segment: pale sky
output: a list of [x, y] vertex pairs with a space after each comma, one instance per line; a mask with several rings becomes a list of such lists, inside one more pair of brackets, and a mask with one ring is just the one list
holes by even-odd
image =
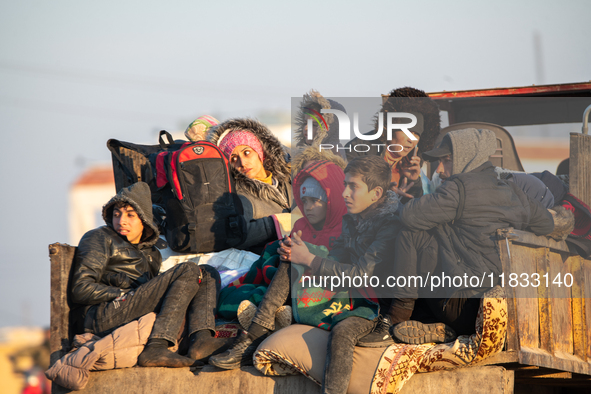
[[[3, 254], [0, 260], [0, 326], [29, 324], [49, 326], [49, 264], [47, 244], [67, 241], [67, 195], [70, 184], [91, 164], [111, 162], [105, 143], [110, 138], [140, 142], [154, 142], [159, 129], [180, 130], [199, 115], [214, 114], [222, 120], [233, 116], [255, 116], [266, 110], [289, 110], [291, 97], [300, 96], [313, 87], [329, 97], [372, 97], [402, 86], [412, 86], [428, 91], [487, 88], [589, 81], [591, 77], [590, 26], [591, 3], [587, 1], [380, 1], [216, 2], [182, 1], [38, 1], [17, 2], [4, 0], [0, 4], [0, 115], [4, 148], [0, 156], [2, 221], [0, 243]], [[534, 34], [540, 36], [542, 70], [535, 69]]]

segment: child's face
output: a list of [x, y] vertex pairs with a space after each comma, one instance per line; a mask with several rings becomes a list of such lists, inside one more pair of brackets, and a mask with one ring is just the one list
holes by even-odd
[[310, 224], [314, 225], [318, 224], [322, 222], [326, 219], [327, 207], [327, 203], [319, 199], [311, 197], [303, 197], [302, 200], [304, 207], [304, 212], [306, 217]]
[[121, 235], [127, 237], [128, 241], [133, 244], [137, 244], [140, 242], [144, 227], [142, 222], [137, 213], [130, 205], [113, 209], [112, 223], [115, 231]]
[[381, 197], [382, 192], [379, 186], [369, 191], [367, 184], [362, 180], [361, 176], [356, 174], [346, 173], [345, 176], [345, 189], [342, 195], [345, 201], [345, 202], [349, 214], [358, 214], [363, 212]]

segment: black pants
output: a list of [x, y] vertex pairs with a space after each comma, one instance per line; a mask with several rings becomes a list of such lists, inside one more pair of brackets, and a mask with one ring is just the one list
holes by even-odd
[[[423, 298], [417, 299], [417, 290], [410, 289], [404, 289], [406, 296], [399, 297], [400, 304], [416, 300], [411, 319], [420, 321], [424, 323], [442, 322], [453, 328], [458, 335], [471, 334], [475, 332], [475, 322], [480, 303], [481, 290], [471, 289], [462, 289], [455, 292], [450, 297], [442, 298]], [[407, 230], [402, 230], [396, 240], [396, 245], [394, 275], [411, 276], [419, 275], [425, 277], [427, 273], [436, 274], [441, 270], [438, 260], [440, 251], [435, 231], [420, 231], [414, 232]]]
[[102, 303], [90, 309], [85, 320], [85, 328], [99, 335], [103, 335], [148, 313], [153, 312], [158, 312], [150, 338], [165, 339], [172, 343], [176, 344], [183, 320], [186, 314], [188, 325], [188, 335], [205, 328], [215, 333], [215, 316], [217, 299], [220, 285], [220, 275], [213, 267], [205, 265], [200, 266], [189, 262], [180, 264], [140, 286], [120, 299]]
[[459, 335], [472, 335], [475, 331], [475, 324], [476, 318], [481, 301], [480, 298], [472, 298], [463, 296], [464, 292], [460, 290], [455, 297], [446, 299], [436, 298], [426, 298], [417, 300], [411, 318], [413, 320], [417, 320], [426, 323], [442, 322], [451, 327]]
[[[344, 319], [332, 327], [327, 346], [327, 354], [323, 384], [323, 393], [346, 393], [352, 372], [354, 348], [359, 339], [371, 332], [376, 322], [359, 317], [353, 316]], [[253, 318], [253, 322], [258, 324], [270, 330], [274, 329], [275, 314], [278, 308], [285, 304], [290, 295], [291, 285], [291, 267], [289, 263], [281, 262]]]

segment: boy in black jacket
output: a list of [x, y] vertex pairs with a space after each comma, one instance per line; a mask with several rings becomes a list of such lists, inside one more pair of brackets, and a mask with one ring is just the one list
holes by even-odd
[[[180, 264], [158, 276], [162, 259], [159, 251], [155, 246], [159, 239], [159, 232], [153, 221], [151, 195], [149, 187], [146, 183], [138, 182], [122, 190], [103, 207], [103, 215], [106, 225], [87, 232], [81, 240], [76, 254], [72, 290], [72, 301], [80, 305], [73, 312], [85, 331], [101, 335], [151, 312], [158, 313], [148, 342], [137, 363], [142, 366], [174, 367], [203, 366], [196, 359], [202, 358], [215, 332], [214, 316], [220, 276], [214, 268], [190, 263]], [[169, 351], [168, 347], [176, 342], [186, 313], [192, 344], [187, 358]]]
[[[211, 358], [210, 363], [221, 368], [230, 369], [239, 367], [241, 362], [252, 361], [252, 356], [258, 345], [269, 331], [269, 324], [273, 324], [274, 312], [289, 298], [290, 288], [290, 275], [289, 262], [309, 267], [312, 275], [323, 276], [327, 275], [357, 277], [372, 276], [385, 271], [392, 261], [394, 240], [400, 228], [399, 220], [395, 213], [398, 203], [398, 198], [394, 192], [388, 190], [390, 182], [390, 168], [383, 159], [373, 156], [367, 156], [351, 161], [345, 170], [345, 190], [343, 194], [348, 213], [343, 218], [343, 231], [327, 258], [321, 258], [311, 254], [298, 235], [294, 235], [292, 239], [286, 238], [278, 252], [282, 255], [282, 262], [254, 318], [248, 333], [242, 332], [232, 348], [227, 352]], [[372, 331], [376, 320], [369, 320], [359, 316], [352, 315], [341, 320], [332, 327], [329, 339], [323, 386], [323, 393], [346, 393], [352, 370], [354, 347], [359, 339]], [[360, 289], [350, 288], [350, 297], [364, 298], [378, 309], [377, 298], [370, 288]]]

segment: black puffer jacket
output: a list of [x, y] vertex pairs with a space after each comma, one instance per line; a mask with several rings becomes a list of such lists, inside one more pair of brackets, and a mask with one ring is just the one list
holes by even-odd
[[[103, 215], [106, 225], [90, 231], [83, 236], [77, 249], [72, 285], [72, 302], [88, 306], [110, 301], [121, 295], [122, 291], [137, 287], [158, 275], [161, 263], [161, 255], [155, 245], [159, 238], [157, 227], [153, 223], [152, 210], [149, 185], [140, 182], [123, 189], [103, 207]], [[144, 230], [140, 243], [136, 245], [130, 243], [127, 238], [120, 235], [113, 229], [112, 218], [113, 207], [115, 203], [120, 201], [128, 202], [136, 210], [144, 225]]]

